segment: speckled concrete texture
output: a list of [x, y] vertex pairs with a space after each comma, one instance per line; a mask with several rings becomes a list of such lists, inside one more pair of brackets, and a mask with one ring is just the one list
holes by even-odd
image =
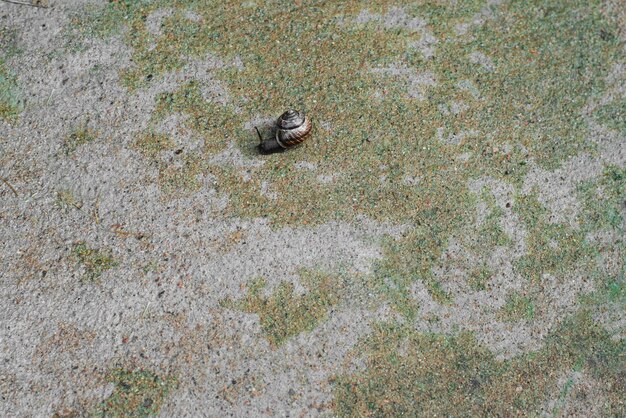
[[[624, 11], [616, 1], [541, 1], [313, 1], [51, 0], [34, 7], [0, 1], [0, 379], [0, 416], [320, 416], [477, 415], [607, 416], [624, 414], [624, 302], [626, 199], [626, 85]], [[255, 127], [267, 134], [281, 111], [304, 103], [315, 127], [304, 145], [272, 156], [258, 155]]]

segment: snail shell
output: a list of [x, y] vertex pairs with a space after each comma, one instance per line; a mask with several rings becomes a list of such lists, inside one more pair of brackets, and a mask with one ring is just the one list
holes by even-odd
[[303, 142], [306, 137], [309, 133], [312, 127], [310, 118], [307, 118], [304, 112], [301, 113], [294, 110], [288, 110], [281, 115], [277, 121], [276, 139], [279, 145], [285, 149]]
[[263, 153], [270, 153], [284, 150], [299, 144], [304, 141], [310, 132], [312, 127], [311, 120], [305, 115], [304, 111], [300, 112], [290, 109], [285, 112], [277, 119], [275, 137], [261, 142], [260, 149]]

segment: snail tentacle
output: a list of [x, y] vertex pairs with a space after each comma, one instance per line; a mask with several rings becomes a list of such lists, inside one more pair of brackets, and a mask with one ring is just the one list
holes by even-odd
[[264, 140], [263, 139], [259, 130], [258, 127], [254, 126], [256, 127], [254, 127], [258, 135], [260, 142], [260, 144], [262, 144]]

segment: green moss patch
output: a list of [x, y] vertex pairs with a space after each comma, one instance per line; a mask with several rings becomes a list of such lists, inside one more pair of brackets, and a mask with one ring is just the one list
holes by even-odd
[[596, 291], [585, 300], [596, 306], [601, 306], [607, 303], [616, 303], [620, 306], [626, 306], [626, 240], [623, 236], [624, 214], [624, 205], [626, 201], [626, 170], [613, 166], [608, 166], [601, 178], [579, 184], [578, 191], [583, 208], [579, 217], [582, 230], [589, 233], [597, 231], [615, 234], [618, 238], [614, 244], [608, 246], [601, 243], [595, 246], [594, 254], [599, 267], [605, 267], [607, 257], [613, 252], [616, 256], [611, 258], [612, 269], [608, 274], [601, 270], [592, 274], [596, 281]]
[[145, 156], [150, 159], [155, 159], [160, 152], [172, 148], [174, 144], [172, 140], [169, 136], [152, 132], [140, 136], [135, 142], [133, 146], [137, 149]]
[[476, 268], [472, 269], [469, 275], [468, 279], [468, 283], [471, 289], [475, 291], [480, 291], [487, 290], [489, 281], [493, 275], [493, 273], [485, 264]]
[[290, 283], [281, 283], [275, 288], [269, 297], [262, 294], [266, 284], [265, 279], [259, 279], [251, 283], [248, 293], [241, 301], [224, 300], [222, 305], [229, 308], [241, 310], [248, 313], [253, 313], [259, 316], [260, 323], [266, 337], [273, 346], [279, 346], [295, 335], [315, 329], [319, 323], [325, 319], [330, 308], [338, 303], [340, 294], [337, 285], [337, 278], [326, 274], [303, 271], [300, 276], [301, 282], [308, 292], [302, 295], [294, 294], [294, 285]]
[[57, 192], [56, 206], [63, 210], [63, 211], [67, 212], [72, 209], [82, 209], [82, 202], [69, 190], [61, 190]]
[[[555, 5], [548, 0], [535, 0], [530, 3], [516, 1], [492, 8], [494, 17], [481, 26], [470, 26], [466, 36], [456, 36], [455, 26], [469, 22], [485, 5], [482, 1], [464, 2], [462, 6], [428, 2], [311, 2], [299, 7], [286, 0], [244, 8], [221, 4], [152, 1], [114, 2], [75, 22], [78, 29], [100, 36], [123, 32], [127, 43], [134, 48], [133, 67], [123, 72], [123, 79], [132, 88], [158, 83], [162, 74], [180, 69], [191, 59], [202, 61], [209, 53], [227, 63], [239, 58], [244, 67], [225, 66], [215, 70], [215, 77], [229, 90], [233, 104], [219, 109], [195, 95], [178, 95], [176, 109], [194, 117], [193, 128], [205, 138], [207, 155], [224, 148], [224, 138], [234, 138], [248, 156], [256, 140], [254, 132], [243, 129], [243, 124], [259, 112], [278, 115], [286, 107], [305, 102], [316, 124], [311, 138], [301, 149], [267, 159], [267, 165], [253, 174], [271, 182], [279, 197], [274, 203], [260, 197], [258, 182], [233, 187], [233, 202], [243, 201], [238, 194], [255, 197], [258, 204], [245, 207], [235, 205], [230, 209], [242, 216], [279, 213], [286, 207], [294, 208], [292, 216], [277, 216], [271, 220], [281, 223], [322, 222], [330, 218], [352, 219], [358, 213], [399, 221], [415, 219], [415, 212], [429, 210], [420, 202], [421, 190], [398, 185], [404, 175], [424, 175], [433, 192], [455, 194], [444, 186], [483, 173], [519, 182], [526, 171], [525, 163], [530, 157], [545, 167], [555, 167], [566, 158], [592, 146], [585, 142], [586, 128], [580, 113], [587, 100], [604, 88], [604, 76], [621, 55], [619, 38], [599, 35], [616, 32], [616, 25], [602, 16], [600, 2], [572, 1]], [[434, 58], [427, 59], [410, 45], [423, 36], [408, 25], [386, 28], [377, 21], [361, 24], [352, 22], [364, 8], [372, 14], [385, 15], [404, 5], [405, 19], [423, 19], [438, 41]], [[413, 76], [430, 72], [437, 82], [426, 89], [424, 101], [406, 95]], [[317, 174], [331, 174], [334, 170], [345, 174], [337, 182], [324, 188], [333, 199], [319, 199]], [[158, 36], [148, 32], [146, 22], [149, 14], [164, 6], [173, 12], [163, 19]], [[321, 173], [296, 173], [291, 164], [304, 159], [317, 165]], [[491, 72], [472, 62], [470, 55], [476, 52], [489, 56], [494, 66]], [[436, 138], [476, 131], [456, 145], [444, 144]], [[454, 102], [463, 102], [467, 109], [455, 115], [440, 111]], [[371, 70], [400, 67], [401, 76]], [[471, 154], [467, 162], [459, 164], [456, 157], [463, 152]], [[227, 173], [217, 173], [222, 183], [234, 183]], [[386, 186], [378, 182], [382, 174], [389, 178]], [[190, 20], [187, 11], [195, 13], [200, 19]], [[323, 120], [332, 123], [330, 129], [319, 125]], [[446, 173], [439, 179], [433, 172]], [[381, 161], [390, 167], [382, 170]]]
[[8, 68], [7, 61], [12, 57], [21, 52], [18, 46], [16, 30], [8, 27], [0, 27], [0, 118], [8, 122], [14, 122], [23, 108], [23, 103], [15, 74]]
[[160, 4], [165, 4], [169, 3], [168, 1], [142, 0], [120, 0], [118, 1], [112, 1], [103, 6], [99, 5], [91, 5], [87, 6], [73, 17], [70, 27], [72, 31], [73, 35], [70, 40], [72, 45], [77, 48], [81, 46], [81, 42], [83, 38], [101, 37], [107, 37], [121, 34], [128, 23], [137, 20], [144, 20], [147, 16], [148, 12]]
[[97, 137], [97, 133], [93, 130], [89, 128], [85, 125], [76, 128], [69, 134], [65, 137], [64, 142], [64, 147], [67, 155], [72, 154], [81, 146], [89, 143], [94, 141]]
[[196, 157], [183, 156], [180, 163], [167, 163], [161, 162], [158, 164], [159, 168], [159, 173], [158, 182], [165, 197], [178, 197], [192, 192], [200, 187], [200, 182], [199, 178], [204, 172], [203, 168], [207, 165]]
[[2, 57], [0, 55], [0, 118], [10, 122], [15, 121], [23, 107], [15, 77], [8, 69]]
[[614, 166], [610, 166], [605, 169], [602, 178], [581, 183], [578, 187], [578, 193], [583, 204], [583, 210], [578, 219], [586, 232], [602, 229], [618, 230], [623, 226], [623, 206], [626, 201], [626, 169]]
[[558, 376], [572, 370], [583, 370], [591, 376], [604, 382], [603, 390], [608, 402], [602, 413], [610, 415], [625, 413], [624, 406], [620, 399], [625, 388], [623, 379], [624, 343], [614, 341], [585, 314], [581, 313], [567, 321], [546, 340], [545, 347], [538, 352], [520, 356], [508, 361], [497, 361], [489, 351], [477, 344], [471, 335], [448, 336], [418, 333], [407, 327], [385, 324], [378, 325], [372, 334], [363, 340], [355, 354], [364, 358], [366, 367], [363, 371], [338, 377], [335, 384], [335, 413], [340, 416], [499, 416], [541, 414], [541, 408], [557, 389]]
[[196, 190], [200, 187], [200, 178], [206, 171], [207, 164], [199, 157], [194, 155], [184, 154], [182, 149], [175, 151], [173, 160], [167, 156], [160, 155], [163, 151], [174, 150], [174, 142], [170, 136], [154, 132], [149, 132], [138, 137], [133, 145], [150, 163], [156, 165], [158, 172], [158, 183], [163, 194], [166, 198], [177, 197], [187, 194]]
[[626, 100], [619, 100], [619, 99], [600, 107], [595, 114], [599, 121], [609, 127], [609, 128], [617, 130], [622, 136], [626, 135]]
[[[552, 223], [547, 209], [538, 202], [536, 195], [517, 196], [515, 208], [528, 231], [526, 242], [529, 251], [515, 263], [516, 269], [530, 281], [536, 283], [540, 283], [544, 274], [563, 275], [570, 271], [586, 272], [588, 276], [597, 279], [599, 286], [606, 279], [602, 272], [603, 262], [599, 257], [599, 252], [607, 250], [602, 246], [589, 240], [587, 235], [599, 231], [621, 231], [624, 220], [622, 207], [626, 198], [626, 171], [615, 167], [607, 167], [601, 178], [581, 183], [578, 187], [578, 195], [582, 204], [582, 208], [577, 219], [579, 227], [575, 228], [561, 224]], [[624, 248], [624, 240], [620, 240], [613, 245], [617, 248]], [[621, 264], [623, 271], [625, 262], [622, 256], [613, 261]]]
[[585, 231], [560, 224], [551, 223], [549, 219], [548, 210], [538, 202], [536, 195], [531, 194], [526, 196], [518, 196], [516, 209], [529, 232], [526, 242], [528, 249], [527, 253], [518, 260], [515, 264], [516, 269], [532, 282], [540, 282], [545, 274], [559, 275], [577, 268], [588, 271], [594, 268], [594, 248], [586, 239]]
[[73, 249], [73, 256], [78, 264], [82, 265], [86, 269], [82, 280], [91, 281], [96, 281], [102, 274], [105, 271], [115, 267], [119, 264], [117, 262], [112, 256], [112, 251], [105, 249], [99, 249], [89, 248], [86, 243], [77, 243]]
[[182, 149], [174, 153], [174, 161], [161, 155], [161, 152], [174, 149], [174, 141], [168, 136], [163, 134], [152, 132], [139, 136], [132, 146], [139, 151], [153, 164], [155, 164], [158, 170], [158, 183], [165, 197], [178, 197], [197, 190], [200, 186], [200, 182], [199, 178], [205, 173], [206, 163], [196, 156], [191, 156], [186, 154], [182, 154]]
[[529, 321], [533, 320], [535, 313], [535, 305], [533, 299], [530, 297], [519, 294], [512, 294], [507, 299], [506, 303], [498, 313], [499, 318], [506, 321], [518, 321], [523, 319]]
[[113, 393], [99, 405], [93, 416], [100, 417], [148, 417], [157, 415], [165, 398], [174, 386], [176, 381], [170, 377], [162, 377], [152, 372], [143, 370], [131, 371], [120, 369], [111, 371], [107, 376], [107, 380], [115, 385]]

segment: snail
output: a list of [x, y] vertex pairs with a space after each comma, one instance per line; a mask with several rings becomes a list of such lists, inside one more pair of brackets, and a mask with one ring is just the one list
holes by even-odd
[[261, 153], [267, 154], [285, 150], [299, 144], [304, 141], [311, 130], [312, 126], [310, 118], [308, 118], [303, 110], [299, 112], [295, 110], [291, 109], [283, 113], [276, 122], [275, 131], [275, 135], [273, 138], [263, 139], [257, 127], [255, 127], [260, 140], [259, 149]]

